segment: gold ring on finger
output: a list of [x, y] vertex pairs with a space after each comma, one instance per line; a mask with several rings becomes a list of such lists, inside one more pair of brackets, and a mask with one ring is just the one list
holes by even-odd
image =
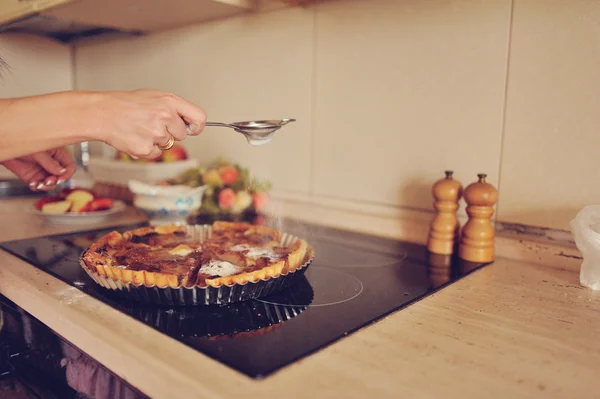
[[175, 140], [173, 136], [169, 134], [169, 138], [168, 142], [164, 145], [158, 145], [158, 147], [159, 149], [164, 151], [168, 150], [172, 148], [175, 142]]

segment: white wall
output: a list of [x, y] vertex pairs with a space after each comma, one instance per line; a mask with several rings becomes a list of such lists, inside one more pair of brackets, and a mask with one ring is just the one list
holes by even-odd
[[[600, 67], [599, 3], [582, 0], [495, 0], [481, 1], [459, 0], [338, 0], [304, 8], [284, 9], [129, 39], [84, 43], [76, 47], [76, 88], [97, 90], [151, 87], [173, 91], [205, 107], [211, 121], [296, 117], [298, 122], [280, 131], [271, 146], [250, 148], [239, 134], [218, 128], [207, 128], [203, 135], [184, 142], [191, 154], [205, 163], [220, 155], [235, 159], [273, 182], [275, 190], [317, 203], [336, 201], [375, 212], [393, 209], [431, 210], [431, 184], [450, 168], [465, 186], [476, 180], [476, 173], [488, 173], [488, 181], [499, 188], [498, 218], [502, 221], [563, 229], [582, 206], [600, 201], [600, 186], [596, 148], [600, 148]], [[29, 61], [29, 70], [39, 71], [37, 62]]]
[[0, 97], [4, 98], [11, 97], [19, 97], [73, 89], [73, 72], [71, 54], [71, 48], [64, 44], [45, 38], [32, 35], [10, 33], [0, 34], [0, 56], [9, 66], [8, 70], [3, 71], [3, 77], [0, 81]]
[[[510, 11], [510, 1], [468, 2], [379, 1], [336, 1], [310, 8], [296, 8], [228, 20], [137, 38], [78, 46], [76, 51], [77, 87], [96, 90], [150, 87], [173, 91], [205, 107], [210, 120], [223, 121], [292, 117], [299, 121], [280, 131], [271, 147], [249, 148], [240, 135], [220, 129], [209, 129], [199, 138], [185, 141], [191, 153], [205, 162], [222, 154], [251, 166], [260, 176], [272, 178], [276, 190], [316, 197], [331, 197], [391, 206], [404, 206], [425, 209], [431, 208], [430, 185], [450, 167], [467, 184], [480, 172], [487, 172], [494, 184], [498, 178]], [[460, 150], [479, 142], [489, 143], [475, 151]]]
[[[8, 64], [8, 68], [0, 71], [0, 98], [20, 97], [73, 89], [73, 65], [70, 46], [45, 38], [32, 35], [11, 33], [0, 34], [0, 57]], [[15, 177], [1, 165], [0, 165], [0, 177]]]

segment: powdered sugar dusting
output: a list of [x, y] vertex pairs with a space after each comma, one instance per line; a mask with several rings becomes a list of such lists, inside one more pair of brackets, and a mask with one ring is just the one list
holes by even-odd
[[194, 249], [184, 244], [182, 244], [170, 250], [169, 251], [170, 254], [180, 256], [186, 256], [195, 251]]
[[219, 276], [223, 277], [237, 274], [244, 270], [242, 268], [229, 262], [225, 261], [215, 260], [211, 260], [210, 262], [204, 265], [203, 264], [199, 270], [199, 274], [200, 273], [212, 276]]
[[230, 249], [237, 252], [246, 251], [245, 254], [247, 257], [255, 259], [265, 257], [271, 259], [275, 259], [279, 257], [272, 249], [268, 248], [254, 248], [243, 244], [238, 244]]

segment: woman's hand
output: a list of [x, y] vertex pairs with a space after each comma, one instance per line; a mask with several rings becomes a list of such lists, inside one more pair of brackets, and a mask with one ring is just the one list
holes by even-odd
[[110, 91], [104, 92], [82, 91], [69, 91], [11, 99], [0, 99], [0, 162], [43, 151], [86, 141], [102, 141], [136, 158], [154, 159], [162, 153], [158, 146], [163, 146], [170, 142], [171, 136], [176, 140], [182, 140], [188, 135], [199, 135], [205, 126], [206, 115], [203, 109], [173, 94], [155, 90], [138, 90], [134, 91]]
[[54, 189], [56, 185], [63, 183], [73, 175], [76, 167], [74, 160], [69, 153], [63, 146], [52, 150], [40, 152], [30, 155], [2, 162], [3, 165], [21, 179], [29, 184], [29, 187], [33, 190], [48, 191]]
[[89, 109], [91, 113], [87, 119], [89, 124], [97, 122], [98, 126], [90, 126], [96, 128], [98, 139], [115, 148], [127, 153], [134, 158], [154, 159], [162, 154], [159, 146], [163, 146], [169, 142], [171, 136], [178, 141], [184, 140], [189, 135], [199, 135], [205, 127], [206, 115], [203, 109], [173, 94], [154, 90], [138, 90], [129, 92], [105, 92], [97, 93], [96, 100]]

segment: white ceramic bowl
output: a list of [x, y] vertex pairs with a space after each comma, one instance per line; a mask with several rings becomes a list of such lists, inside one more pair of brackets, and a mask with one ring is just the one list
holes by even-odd
[[191, 187], [183, 185], [167, 186], [150, 185], [136, 180], [130, 180], [127, 185], [134, 196], [133, 203], [135, 207], [142, 210], [148, 214], [153, 224], [183, 223], [188, 216], [202, 207], [202, 199], [207, 186]]

